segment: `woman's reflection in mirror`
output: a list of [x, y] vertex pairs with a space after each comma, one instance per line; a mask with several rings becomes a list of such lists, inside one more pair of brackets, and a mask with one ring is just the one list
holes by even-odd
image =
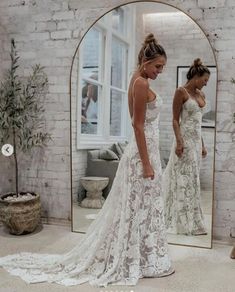
[[202, 88], [207, 85], [210, 75], [209, 69], [198, 59], [194, 60], [192, 65], [187, 72], [187, 81], [185, 85], [176, 89], [173, 102], [173, 126], [175, 138], [168, 163], [163, 176], [163, 192], [165, 203], [165, 220], [169, 233], [191, 235], [206, 235], [207, 231], [205, 225], [204, 216], [202, 212], [201, 204], [200, 171], [201, 157], [206, 157], [207, 153], [201, 134], [201, 128], [203, 109], [207, 103]]

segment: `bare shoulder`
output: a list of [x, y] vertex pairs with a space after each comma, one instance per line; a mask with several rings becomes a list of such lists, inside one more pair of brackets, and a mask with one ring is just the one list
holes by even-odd
[[175, 99], [182, 101], [186, 100], [187, 99], [187, 95], [186, 90], [182, 87], [178, 87], [175, 91]]
[[185, 88], [181, 86], [177, 88], [175, 92], [175, 93], [180, 94], [185, 94]]
[[178, 120], [179, 122], [179, 116], [186, 98], [185, 97], [185, 92], [184, 88], [180, 87], [175, 90], [175, 93], [173, 101], [173, 113], [174, 119]]
[[139, 88], [147, 89], [149, 88], [149, 84], [147, 80], [147, 79], [141, 77], [137, 77], [133, 82], [134, 87]]

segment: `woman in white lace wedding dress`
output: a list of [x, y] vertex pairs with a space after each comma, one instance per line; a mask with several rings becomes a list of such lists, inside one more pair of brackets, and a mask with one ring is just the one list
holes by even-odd
[[175, 134], [175, 138], [168, 163], [163, 175], [162, 187], [165, 204], [165, 219], [167, 228], [169, 233], [192, 235], [203, 235], [207, 233], [205, 227], [204, 218], [201, 207], [200, 170], [201, 156], [206, 156], [206, 150], [201, 135], [201, 125], [203, 109], [205, 104], [204, 94], [200, 91], [202, 87], [206, 85], [210, 75], [209, 69], [201, 63], [200, 59], [196, 59], [187, 74], [188, 81], [185, 86], [177, 89], [175, 95], [173, 103], [173, 125]]
[[[105, 286], [109, 284], [120, 285], [135, 285], [140, 277], [161, 277], [174, 273], [169, 259], [164, 220], [163, 201], [161, 194], [161, 168], [158, 145], [159, 139], [158, 124], [161, 100], [159, 96], [155, 96], [148, 86], [147, 78], [155, 79], [157, 74], [161, 72], [166, 60], [165, 51], [157, 44], [152, 34], [146, 38], [145, 43], [139, 55], [140, 65], [130, 84], [129, 95], [129, 103], [135, 134], [126, 149], [120, 162], [112, 188], [102, 209], [89, 228], [82, 242], [68, 253], [61, 255], [52, 255], [24, 253], [11, 255], [0, 258], [0, 265], [12, 274], [17, 275], [29, 283], [48, 282], [54, 282], [68, 286], [87, 282], [96, 286]], [[144, 123], [140, 126], [142, 117]], [[145, 96], [140, 95], [145, 92]]]

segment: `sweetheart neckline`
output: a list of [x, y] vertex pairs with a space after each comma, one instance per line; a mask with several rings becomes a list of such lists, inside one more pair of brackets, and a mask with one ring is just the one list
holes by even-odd
[[201, 107], [197, 101], [189, 95], [188, 99], [183, 103], [185, 104], [188, 100], [192, 99], [191, 100], [195, 101], [199, 108], [202, 109], [207, 105], [205, 103], [205, 105]]
[[187, 89], [183, 86], [182, 87], [186, 92], [188, 96], [188, 99], [183, 103], [185, 103], [190, 99], [194, 100], [197, 104], [200, 109], [201, 107], [201, 109], [205, 107], [206, 105], [206, 101], [204, 105], [205, 106], [200, 106], [200, 105], [194, 97], [193, 99]]

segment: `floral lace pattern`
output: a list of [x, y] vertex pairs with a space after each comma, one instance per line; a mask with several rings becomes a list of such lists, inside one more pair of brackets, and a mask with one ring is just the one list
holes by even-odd
[[142, 165], [134, 136], [126, 148], [119, 165], [113, 185], [104, 205], [97, 217], [90, 226], [82, 242], [69, 252], [63, 255], [52, 255], [24, 253], [6, 256], [0, 259], [0, 265], [14, 275], [17, 275], [29, 283], [42, 282], [46, 281], [59, 283], [67, 286], [79, 284], [86, 282], [96, 286], [105, 286], [109, 284], [122, 285], [135, 285], [140, 277], [159, 277], [167, 275], [173, 272], [168, 254], [168, 248], [165, 229], [163, 203], [161, 195], [161, 166], [158, 145], [159, 139], [158, 128], [160, 97], [158, 99], [147, 104], [145, 127], [145, 132], [148, 151], [155, 173], [154, 180], [142, 178]]
[[187, 101], [183, 105], [183, 109], [181, 113], [181, 118], [180, 127], [181, 133], [184, 143], [184, 151], [182, 157], [179, 159], [175, 153], [176, 142], [174, 141], [168, 163], [163, 175], [163, 193], [165, 208], [165, 219], [167, 228], [170, 233], [193, 235], [202, 234], [206, 233], [200, 200], [200, 178], [199, 180], [202, 148], [201, 135], [201, 122], [203, 109], [199, 107], [197, 101], [189, 97]]

